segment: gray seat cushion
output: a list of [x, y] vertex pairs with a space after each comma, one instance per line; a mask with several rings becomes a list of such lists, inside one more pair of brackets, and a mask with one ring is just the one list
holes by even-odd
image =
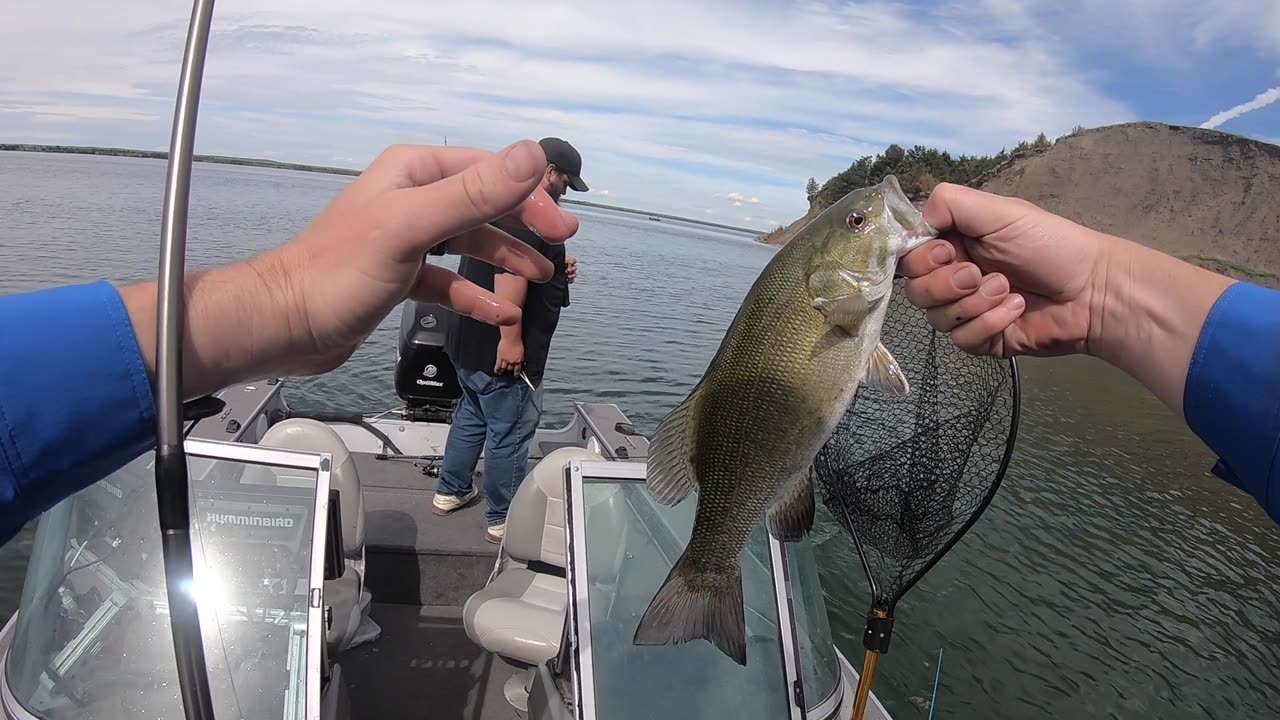
[[513, 567], [504, 571], [490, 584], [470, 597], [464, 607], [463, 615], [465, 630], [471, 638], [488, 651], [530, 664], [538, 664], [555, 656], [558, 652], [563, 628], [567, 596], [567, 584], [564, 578], [519, 567]]
[[572, 460], [602, 460], [598, 453], [579, 447], [562, 447], [544, 457], [523, 480], [511, 503], [503, 546], [506, 556], [515, 560], [488, 585], [471, 596], [464, 607], [464, 629], [471, 639], [486, 650], [510, 659], [536, 665], [557, 655], [563, 630], [567, 601], [567, 582], [563, 577], [529, 570], [524, 564], [534, 561], [564, 569], [567, 557], [567, 539], [563, 493], [565, 468]]
[[332, 608], [332, 626], [326, 631], [326, 639], [331, 657], [341, 653], [350, 643], [359, 628], [362, 618], [362, 610], [360, 602], [361, 580], [360, 574], [351, 567], [347, 567], [342, 577], [324, 582], [324, 603]]
[[511, 503], [507, 519], [504, 550], [510, 556], [524, 562], [539, 561], [561, 568], [566, 567], [567, 541], [563, 492], [565, 468], [573, 460], [603, 460], [599, 454], [580, 447], [563, 447], [544, 457], [522, 481]]
[[365, 512], [361, 485], [355, 463], [345, 443], [337, 432], [321, 422], [306, 418], [290, 418], [279, 422], [266, 431], [259, 442], [261, 446], [316, 452], [327, 452], [331, 454], [330, 487], [339, 491], [340, 495], [344, 556], [350, 560], [362, 559], [365, 540]]

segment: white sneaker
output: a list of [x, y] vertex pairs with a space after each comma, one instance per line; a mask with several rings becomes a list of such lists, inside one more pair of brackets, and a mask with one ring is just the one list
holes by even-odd
[[448, 494], [436, 493], [433, 499], [433, 513], [440, 515], [446, 515], [462, 508], [478, 496], [479, 490], [474, 485], [466, 495], [458, 496]]
[[495, 544], [500, 544], [504, 538], [505, 530], [505, 523], [487, 526], [485, 537], [488, 542]]

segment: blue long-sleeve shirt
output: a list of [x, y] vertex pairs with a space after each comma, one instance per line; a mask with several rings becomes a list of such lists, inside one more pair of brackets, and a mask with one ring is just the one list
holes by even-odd
[[66, 497], [108, 475], [155, 444], [155, 417], [153, 395], [135, 334], [118, 291], [107, 282], [99, 282], [0, 297], [0, 545], [11, 539], [25, 524]]
[[1189, 367], [1184, 393], [1183, 411], [1189, 426], [1218, 457], [1212, 473], [1252, 495], [1276, 523], [1280, 521], [1280, 399], [1280, 292], [1241, 281], [1230, 286], [1215, 303], [1202, 329]]
[[[102, 478], [155, 445], [154, 401], [136, 337], [118, 292], [109, 283], [99, 282], [0, 297], [0, 544], [8, 541], [29, 521], [64, 498]], [[1236, 282], [1216, 302], [1199, 337], [1185, 385], [1184, 412], [1191, 429], [1220, 457], [1213, 472], [1252, 495], [1276, 522], [1280, 522], [1280, 298], [1280, 291]]]

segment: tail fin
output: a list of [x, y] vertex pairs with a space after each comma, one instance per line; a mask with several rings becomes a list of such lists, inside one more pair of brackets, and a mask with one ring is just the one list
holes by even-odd
[[639, 623], [633, 641], [634, 645], [655, 645], [678, 644], [698, 639], [707, 640], [740, 665], [746, 666], [746, 637], [741, 569], [737, 564], [721, 572], [705, 572], [696, 568], [682, 555], [653, 599]]

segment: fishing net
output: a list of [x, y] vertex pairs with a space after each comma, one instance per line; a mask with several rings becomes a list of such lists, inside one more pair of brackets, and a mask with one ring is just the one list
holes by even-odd
[[896, 279], [881, 338], [911, 383], [908, 395], [895, 396], [863, 386], [813, 463], [816, 491], [855, 543], [871, 587], [872, 605], [865, 642], [869, 651], [886, 653], [893, 609], [900, 598], [952, 547], [985, 510], [1003, 478], [1015, 440], [1019, 414], [1019, 387], [1015, 362], [968, 354], [956, 348], [947, 336], [930, 328], [923, 312], [906, 302], [903, 279]]

